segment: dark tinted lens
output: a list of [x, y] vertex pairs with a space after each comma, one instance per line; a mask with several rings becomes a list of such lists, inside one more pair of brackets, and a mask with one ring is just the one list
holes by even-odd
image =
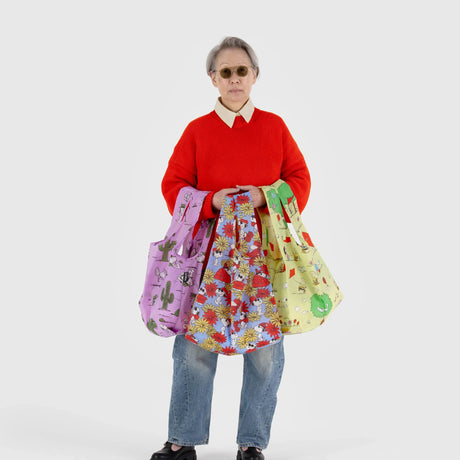
[[239, 66], [237, 69], [237, 75], [241, 77], [243, 77], [247, 75], [248, 73], [248, 67], [244, 66]]
[[232, 72], [230, 68], [224, 68], [220, 70], [220, 74], [222, 78], [227, 79], [231, 77]]

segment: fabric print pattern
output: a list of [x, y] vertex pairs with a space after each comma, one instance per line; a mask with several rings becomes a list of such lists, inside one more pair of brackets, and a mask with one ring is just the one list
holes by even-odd
[[[313, 329], [322, 324], [332, 311], [343, 300], [343, 295], [309, 236], [302, 222], [295, 197], [288, 184], [280, 179], [271, 186], [262, 187], [267, 203], [268, 213], [259, 212], [262, 224], [263, 238], [262, 246], [267, 262], [273, 286], [273, 290], [281, 320], [281, 329], [284, 334], [292, 334], [305, 332]], [[283, 208], [289, 217], [293, 230], [292, 234], [284, 217]]]
[[206, 251], [209, 243], [215, 219], [204, 220], [201, 224], [195, 237], [193, 239], [193, 231], [198, 219], [204, 199], [208, 192], [199, 191], [191, 187], [184, 187], [180, 192], [177, 198], [171, 225], [164, 240], [150, 244], [144, 290], [139, 301], [142, 318], [148, 329], [155, 334], [163, 337], [167, 337], [185, 333], [191, 312], [191, 308], [198, 290]]
[[226, 197], [221, 210], [215, 236], [208, 263], [195, 302], [185, 338], [210, 351], [227, 355], [242, 354], [279, 342], [281, 338], [280, 320], [272, 289], [267, 266], [261, 248], [261, 244], [250, 194], [246, 193]]

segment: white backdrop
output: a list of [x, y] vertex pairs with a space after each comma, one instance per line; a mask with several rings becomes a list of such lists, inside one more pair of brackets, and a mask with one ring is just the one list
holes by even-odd
[[[169, 157], [187, 122], [212, 110], [218, 94], [205, 73], [205, 59], [209, 50], [228, 34], [242, 37], [253, 46], [260, 59], [261, 75], [251, 94], [256, 107], [282, 115], [305, 156], [312, 178], [312, 192], [302, 219], [344, 293], [346, 298], [325, 325], [311, 333], [286, 338], [286, 366], [266, 459], [458, 459], [459, 398], [458, 353], [459, 297], [455, 274], [459, 255], [458, 234], [459, 98], [458, 21], [453, 1], [284, 1], [219, 2], [203, 1], [41, 1], [2, 1], [0, 8], [1, 251], [0, 386], [0, 457], [7, 459], [147, 459], [166, 439], [173, 341], [152, 336], [142, 324], [137, 303], [143, 286], [149, 242], [162, 239], [170, 221], [159, 186]], [[242, 358], [221, 356], [216, 379], [210, 446], [198, 448], [200, 460], [234, 460]]]

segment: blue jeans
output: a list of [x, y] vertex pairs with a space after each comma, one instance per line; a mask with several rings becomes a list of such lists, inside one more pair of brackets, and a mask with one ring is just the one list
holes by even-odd
[[[214, 377], [216, 370], [218, 355], [190, 342], [182, 334], [175, 337], [173, 352], [174, 368], [169, 417], [169, 426], [168, 441], [183, 446], [193, 446], [208, 443]], [[256, 447], [260, 449], [266, 448], [269, 441], [271, 425], [277, 401], [277, 393], [280, 383], [284, 365], [283, 337], [280, 342], [257, 350], [244, 355], [243, 381], [241, 394], [237, 440], [238, 445], [242, 447]], [[229, 357], [225, 359], [236, 359]]]

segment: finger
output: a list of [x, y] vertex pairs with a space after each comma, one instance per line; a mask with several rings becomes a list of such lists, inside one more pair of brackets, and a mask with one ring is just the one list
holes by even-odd
[[238, 185], [239, 189], [247, 191], [256, 188], [255, 186], [250, 185], [246, 185], [244, 186]]
[[241, 189], [237, 188], [227, 188], [229, 189], [224, 189], [221, 191], [225, 194], [223, 195], [227, 195], [229, 194], [238, 192]]

